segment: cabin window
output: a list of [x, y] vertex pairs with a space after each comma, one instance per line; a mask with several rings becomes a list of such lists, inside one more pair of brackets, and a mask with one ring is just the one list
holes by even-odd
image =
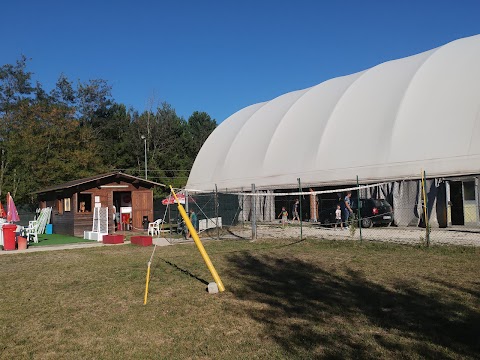
[[91, 212], [92, 210], [92, 195], [87, 193], [81, 193], [79, 194], [78, 195], [78, 212]]
[[64, 210], [65, 212], [69, 212], [71, 211], [71, 207], [70, 198], [65, 198], [63, 199], [64, 203]]
[[59, 215], [63, 214], [63, 203], [61, 199], [60, 199], [56, 201], [57, 211]]

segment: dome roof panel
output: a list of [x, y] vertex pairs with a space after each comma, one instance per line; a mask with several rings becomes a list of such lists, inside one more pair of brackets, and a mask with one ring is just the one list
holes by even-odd
[[311, 88], [285, 94], [268, 102], [250, 106], [236, 113], [223, 122], [207, 140], [197, 156], [186, 187], [194, 189], [210, 190], [217, 184], [219, 188], [248, 188], [253, 182], [259, 187], [296, 186], [299, 176], [305, 184], [345, 184], [354, 182], [357, 175], [364, 181], [375, 181], [399, 179], [418, 175], [423, 168], [431, 176], [445, 176], [449, 174], [477, 173], [480, 156], [480, 34], [449, 43], [439, 48], [402, 59], [386, 62], [360, 73], [329, 80]]

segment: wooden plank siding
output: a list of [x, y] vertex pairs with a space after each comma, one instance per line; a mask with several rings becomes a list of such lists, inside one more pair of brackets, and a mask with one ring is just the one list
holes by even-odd
[[93, 217], [93, 213], [89, 212], [85, 212], [87, 213], [76, 213], [75, 217], [74, 228], [74, 236], [83, 237], [84, 235], [84, 231], [92, 231]]
[[[95, 197], [99, 197], [100, 203], [102, 207], [108, 207], [109, 218], [108, 219], [109, 233], [115, 232], [113, 219], [114, 207], [114, 192], [131, 193], [132, 221], [133, 228], [136, 230], [143, 229], [142, 221], [144, 216], [148, 216], [150, 222], [153, 218], [153, 190], [139, 186], [140, 185], [121, 181], [116, 181], [103, 184], [95, 184], [95, 186], [90, 188], [85, 188], [81, 191], [73, 194], [59, 191], [50, 194], [40, 201], [40, 207], [52, 207], [52, 214], [51, 221], [54, 233], [83, 237], [85, 231], [91, 231], [93, 222], [93, 210], [95, 206]], [[79, 194], [91, 194], [91, 204], [85, 206], [92, 211], [83, 212], [79, 212]], [[71, 206], [70, 211], [64, 211], [62, 203], [65, 197], [69, 197]]]
[[57, 214], [54, 214], [53, 217], [54, 221], [50, 221], [53, 225], [53, 232], [55, 233], [68, 235], [75, 236], [73, 224], [74, 222], [74, 216], [75, 216], [73, 212], [66, 212], [61, 215]]
[[[50, 221], [53, 225], [53, 232], [56, 233], [74, 236], [74, 229], [73, 227], [75, 214], [71, 206], [71, 211], [63, 211], [63, 208], [59, 208], [59, 201], [63, 201], [63, 197], [60, 198], [43, 202], [42, 206], [45, 205], [44, 207], [52, 207], [52, 212]], [[71, 203], [72, 205], [72, 198]]]

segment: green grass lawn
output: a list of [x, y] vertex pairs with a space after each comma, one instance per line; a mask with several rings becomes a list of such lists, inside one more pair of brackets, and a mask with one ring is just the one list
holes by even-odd
[[38, 237], [39, 243], [30, 242], [28, 246], [40, 246], [57, 245], [75, 243], [88, 242], [92, 242], [92, 240], [86, 240], [82, 238], [72, 236], [56, 234], [39, 234]]
[[212, 278], [195, 246], [188, 244], [157, 248], [153, 259], [148, 304], [143, 305], [147, 264], [153, 249], [128, 245], [45, 252], [0, 255], [0, 358], [71, 359], [267, 359], [358, 358], [424, 358], [477, 359], [480, 352], [480, 250], [475, 248], [443, 247], [422, 248], [386, 244], [311, 240], [300, 241], [278, 240], [252, 242], [239, 240], [206, 242], [205, 247], [226, 288], [225, 292], [211, 296], [205, 289]]

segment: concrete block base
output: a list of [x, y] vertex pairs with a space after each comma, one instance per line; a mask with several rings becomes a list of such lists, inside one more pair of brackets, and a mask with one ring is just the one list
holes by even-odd
[[208, 284], [208, 292], [211, 294], [215, 294], [219, 292], [217, 284], [214, 282], [212, 282]]

